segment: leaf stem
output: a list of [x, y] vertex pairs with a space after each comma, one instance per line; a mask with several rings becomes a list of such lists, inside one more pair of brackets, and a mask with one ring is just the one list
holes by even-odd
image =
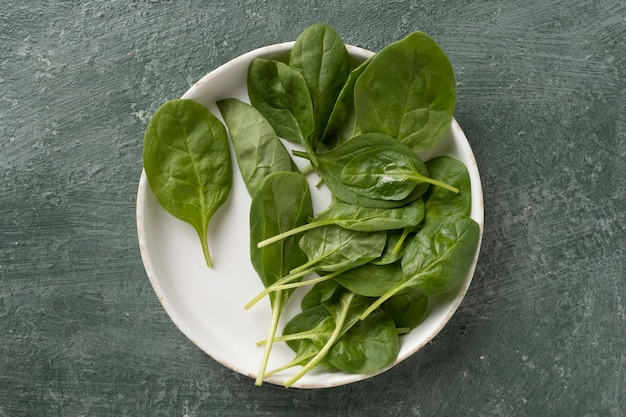
[[206, 234], [202, 235], [201, 233], [200, 238], [201, 244], [204, 256], [206, 263], [209, 268], [213, 268], [213, 264], [210, 253], [208, 243], [208, 237]]
[[311, 285], [329, 280], [345, 272], [348, 269], [344, 269], [335, 271], [327, 275], [312, 279], [298, 282], [280, 285], [272, 284], [265, 289], [270, 291], [267, 293], [283, 290], [297, 288], [304, 286]]
[[419, 174], [413, 174], [408, 176], [409, 178], [420, 182], [424, 182], [437, 186], [441, 187], [450, 191], [454, 193], [459, 193], [459, 189], [453, 186], [447, 184], [441, 181], [436, 180]]
[[408, 281], [399, 284], [395, 286], [390, 289], [384, 294], [374, 301], [360, 316], [360, 320], [364, 320], [366, 318], [377, 308], [388, 299], [407, 287], [409, 287]]
[[269, 333], [266, 343], [263, 357], [255, 383], [256, 386], [261, 386], [265, 377], [265, 374], [270, 355], [274, 342], [276, 332], [282, 309], [282, 292], [279, 290], [273, 299], [272, 308], [272, 315]]
[[282, 278], [271, 285], [267, 287], [245, 305], [244, 309], [248, 310], [264, 297], [274, 291], [273, 287], [280, 285], [286, 284], [307, 274], [313, 272], [312, 270], [305, 270], [295, 273], [291, 273]]
[[292, 229], [269, 238], [261, 241], [257, 245], [258, 248], [261, 248], [286, 238], [305, 231], [331, 223], [328, 222], [316, 221], [308, 223]]

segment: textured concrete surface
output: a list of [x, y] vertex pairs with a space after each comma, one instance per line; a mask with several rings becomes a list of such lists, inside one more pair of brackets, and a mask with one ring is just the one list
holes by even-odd
[[[626, 8], [622, 0], [420, 1], [135, 1], [4, 1], [0, 6], [0, 416], [420, 416], [623, 416], [626, 410]], [[459, 83], [456, 115], [476, 153], [484, 184], [486, 226], [483, 249], [474, 282], [458, 313], [438, 337], [417, 355], [381, 376], [353, 385], [318, 391], [286, 390], [275, 386], [254, 387], [251, 380], [222, 367], [198, 349], [177, 330], [159, 303], [143, 270], [135, 234], [134, 203], [141, 166], [141, 144], [147, 120], [161, 103], [180, 96], [196, 79], [233, 57], [259, 46], [293, 39], [309, 24], [322, 21], [333, 25], [347, 42], [375, 50], [417, 29], [427, 32], [438, 40], [452, 61]]]

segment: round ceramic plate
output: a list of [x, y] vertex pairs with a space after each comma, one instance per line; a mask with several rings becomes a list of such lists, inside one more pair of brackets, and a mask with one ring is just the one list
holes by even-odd
[[[197, 234], [192, 227], [168, 214], [160, 205], [150, 189], [144, 172], [141, 177], [137, 197], [137, 225], [141, 254], [148, 277], [162, 305], [177, 327], [202, 350], [223, 365], [255, 379], [264, 349], [255, 343], [266, 338], [271, 316], [268, 297], [247, 311], [242, 307], [264, 288], [249, 260], [249, 215], [250, 199], [238, 170], [234, 168], [234, 180], [232, 190], [227, 201], [215, 214], [209, 226], [209, 242], [214, 268], [209, 269], [206, 265]], [[225, 98], [233, 97], [249, 102], [246, 83], [248, 66], [254, 58], [285, 59], [293, 46], [292, 42], [263, 47], [245, 54], [216, 69], [201, 79], [184, 94], [183, 98], [192, 99], [204, 105], [222, 120], [215, 101]], [[477, 249], [473, 264], [463, 284], [454, 291], [431, 299], [428, 315], [424, 322], [408, 334], [401, 337], [401, 346], [398, 358], [388, 369], [416, 352], [433, 338], [446, 324], [460, 304], [470, 284], [474, 271], [479, 250]], [[481, 185], [476, 163], [467, 139], [455, 120], [441, 144], [421, 156], [426, 160], [438, 155], [447, 154], [463, 161], [470, 171], [472, 190], [472, 204], [471, 217], [479, 223], [482, 237], [483, 221], [483, 202]], [[339, 372], [329, 372], [320, 368], [309, 372], [293, 386], [301, 388], [324, 388], [342, 385], [365, 379], [374, 375], [356, 375]], [[295, 354], [285, 345], [278, 342], [273, 349], [267, 369], [271, 370], [290, 361]], [[298, 312], [300, 300], [307, 289], [301, 289], [295, 292], [285, 309], [281, 327]], [[312, 187], [315, 211], [319, 212], [331, 201], [327, 189]], [[298, 369], [290, 369], [269, 378], [265, 382], [281, 385], [296, 373]], [[358, 63], [371, 56], [372, 52], [359, 48], [347, 46], [349, 53]], [[317, 182], [315, 175], [309, 175], [312, 186]]]

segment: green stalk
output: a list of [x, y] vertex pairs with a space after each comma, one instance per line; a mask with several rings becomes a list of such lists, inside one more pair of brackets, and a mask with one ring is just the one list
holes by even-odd
[[424, 182], [437, 186], [441, 187], [450, 191], [454, 193], [459, 193], [459, 189], [440, 181], [418, 174], [412, 174], [407, 176], [410, 179], [414, 180], [418, 182]]
[[318, 227], [329, 224], [332, 222], [324, 221], [318, 221], [305, 224], [282, 233], [261, 241], [257, 245], [258, 248], [261, 248], [286, 238], [305, 231]]
[[277, 281], [273, 284], [267, 287], [256, 296], [243, 307], [247, 310], [250, 308], [267, 295], [268, 295], [274, 290], [273, 288], [278, 285], [282, 285], [288, 283], [305, 275], [314, 271], [310, 270], [305, 270], [295, 273], [291, 273]]
[[364, 320], [366, 318], [377, 308], [381, 305], [388, 299], [402, 290], [410, 286], [406, 280], [405, 282], [398, 285], [392, 288], [385, 293], [372, 303], [360, 316], [360, 320]]
[[345, 272], [347, 269], [335, 271], [327, 275], [312, 279], [289, 284], [277, 285], [274, 284], [266, 288], [266, 290], [270, 290], [268, 294], [274, 291], [277, 291], [302, 287], [315, 284], [321, 282], [332, 279], [337, 276]]
[[205, 231], [206, 232], [202, 233], [198, 230], [198, 235], [199, 235], [202, 248], [205, 260], [208, 267], [211, 268], [213, 267], [213, 263], [210, 254], [208, 242], [208, 235], [206, 231], [206, 228], [208, 228], [208, 221], [205, 227]]
[[274, 342], [276, 332], [282, 309], [282, 293], [279, 289], [275, 295], [271, 308], [272, 308], [272, 317], [269, 332], [263, 357], [255, 383], [256, 386], [261, 386], [265, 377], [266, 370], [270, 355]]

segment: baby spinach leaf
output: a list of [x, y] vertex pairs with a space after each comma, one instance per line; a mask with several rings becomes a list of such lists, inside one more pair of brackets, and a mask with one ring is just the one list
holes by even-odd
[[342, 181], [342, 171], [349, 162], [365, 153], [374, 152], [387, 152], [391, 150], [395, 150], [401, 153], [406, 153], [408, 149], [415, 157], [411, 156], [419, 166], [420, 172], [426, 176], [425, 167], [414, 152], [398, 141], [386, 135], [375, 133], [368, 133], [359, 135], [327, 152], [318, 153], [319, 169], [325, 183], [336, 198], [348, 203], [364, 207], [381, 208], [390, 208], [403, 206], [422, 196], [428, 187], [427, 183], [416, 185], [406, 197], [400, 200], [386, 200], [378, 198], [371, 198], [356, 191], [355, 187], [351, 187]]
[[237, 99], [229, 98], [217, 102], [218, 107], [224, 119], [230, 135], [238, 166], [249, 194], [253, 195], [259, 184], [269, 173], [280, 171], [298, 171], [287, 151], [269, 123], [254, 107]]
[[444, 182], [458, 189], [459, 193], [454, 193], [440, 187], [431, 187], [424, 196], [425, 200], [426, 222], [437, 221], [441, 219], [451, 219], [469, 216], [471, 208], [471, 183], [468, 171], [465, 165], [460, 161], [448, 156], [440, 156], [426, 162], [430, 177], [439, 181]]
[[340, 180], [357, 193], [368, 198], [387, 200], [405, 200], [417, 185], [427, 183], [436, 185], [453, 192], [458, 192], [458, 189], [428, 177], [423, 173], [428, 171], [417, 155], [408, 148], [403, 153], [396, 149], [384, 149], [376, 148], [361, 153], [346, 163], [341, 172]]
[[[306, 261], [306, 256], [300, 249], [294, 237], [288, 238], [262, 248], [257, 248], [257, 242], [264, 239], [268, 234], [279, 233], [283, 230], [295, 227], [305, 222], [313, 213], [312, 202], [307, 181], [305, 177], [298, 173], [288, 172], [276, 172], [267, 176], [260, 184], [253, 196], [250, 211], [250, 249], [252, 265], [257, 272], [265, 287], [269, 287], [291, 270]], [[261, 385], [264, 377], [266, 368], [279, 320], [284, 306], [293, 291], [286, 289], [270, 293], [270, 300], [272, 311], [272, 318], [264, 356], [257, 376], [256, 385]]]
[[301, 308], [303, 311], [321, 304], [321, 302], [329, 299], [334, 293], [337, 289], [338, 285], [334, 280], [326, 280], [313, 285], [311, 288], [303, 297], [301, 304]]
[[386, 209], [363, 207], [346, 203], [333, 197], [329, 207], [308, 223], [299, 227], [275, 236], [259, 243], [260, 247], [286, 237], [319, 227], [334, 224], [350, 230], [359, 231], [380, 231], [403, 228], [417, 225], [421, 222], [424, 216], [423, 200], [418, 199], [413, 202], [401, 207]]
[[381, 309], [378, 309], [364, 320], [359, 320], [347, 331], [337, 341], [330, 349], [325, 359], [327, 363], [344, 372], [360, 374], [368, 374], [379, 370], [391, 364], [398, 356], [400, 345], [398, 335], [394, 321]]
[[328, 122], [325, 134], [322, 142], [332, 148], [342, 144], [360, 133], [356, 118], [354, 102], [354, 87], [357, 79], [363, 72], [371, 60], [370, 58], [351, 71], [347, 81], [341, 91], [334, 106]]
[[349, 55], [341, 38], [333, 28], [324, 24], [313, 24], [298, 36], [291, 51], [289, 65], [302, 75], [308, 88], [312, 101], [314, 124], [314, 130], [310, 140], [312, 149], [316, 149], [318, 144], [322, 137], [334, 105], [341, 90], [350, 73], [349, 64]]
[[[245, 309], [250, 308], [266, 295], [278, 290], [295, 288], [312, 284], [330, 279], [346, 270], [365, 264], [380, 256], [386, 241], [386, 232], [358, 232], [345, 229], [335, 225], [329, 225], [307, 231], [300, 237], [299, 245], [303, 252], [307, 255], [308, 261], [290, 271], [290, 273], [266, 288], [245, 305]], [[294, 283], [298, 278], [316, 272], [331, 272], [331, 274], [311, 280]]]
[[418, 326], [426, 317], [428, 305], [428, 297], [422, 294], [418, 289], [412, 288], [408, 288], [403, 292], [395, 295], [384, 302], [381, 307], [393, 320], [397, 329], [402, 329], [409, 330]]
[[388, 230], [387, 235], [387, 239], [384, 250], [380, 257], [370, 262], [376, 265], [385, 265], [393, 263], [399, 260], [403, 255], [404, 251], [404, 247], [402, 244], [402, 240], [404, 235], [404, 231], [409, 229], [408, 228], [400, 229]]
[[432, 295], [449, 291], [457, 287], [465, 277], [473, 260], [479, 237], [479, 226], [473, 219], [469, 218], [444, 220], [432, 226], [426, 226], [407, 243], [406, 251], [402, 261], [402, 268], [405, 276], [410, 281], [412, 286], [418, 289], [425, 295]]
[[317, 166], [317, 159], [309, 140], [310, 135], [314, 132], [315, 127], [312, 101], [304, 78], [298, 71], [281, 62], [256, 58], [250, 64], [247, 80], [248, 93], [251, 103], [268, 121], [279, 136], [289, 141], [300, 144], [306, 149], [308, 158], [314, 166]]
[[363, 319], [372, 311], [394, 295], [410, 288], [418, 289], [423, 295], [432, 295], [449, 291], [457, 287], [466, 276], [474, 257], [479, 238], [479, 226], [472, 218], [462, 218], [449, 221], [443, 221], [426, 226], [407, 243], [406, 252], [402, 259], [403, 281], [376, 300], [368, 310], [362, 315]]
[[328, 225], [305, 232], [301, 237], [299, 243], [302, 250], [307, 254], [308, 262], [293, 270], [292, 273], [307, 270], [311, 270], [331, 272], [355, 267], [366, 263], [380, 256], [386, 241], [386, 232], [361, 232], [349, 230], [335, 225]]
[[400, 140], [417, 152], [424, 151], [440, 141], [451, 122], [456, 98], [456, 83], [452, 67], [447, 57], [438, 44], [426, 34], [416, 31], [403, 39], [387, 46], [377, 53], [356, 83], [354, 91], [357, 122], [362, 132], [374, 132], [383, 133]]
[[424, 214], [424, 209], [423, 200], [418, 199], [406, 205], [399, 207], [386, 209], [363, 207], [347, 203], [337, 199], [333, 199], [329, 207], [318, 215], [312, 222], [332, 223], [351, 230], [360, 231], [378, 231], [396, 229], [417, 225], [422, 221]]
[[334, 326], [331, 334], [327, 336], [327, 340], [315, 356], [309, 359], [299, 372], [285, 382], [285, 388], [292, 385], [308, 372], [319, 364], [325, 361], [326, 357], [333, 346], [347, 331], [359, 321], [359, 316], [364, 309], [369, 305], [369, 300], [365, 298], [348, 291], [343, 291], [339, 292], [335, 292], [331, 299], [321, 303], [330, 313], [334, 321]]
[[400, 262], [390, 264], [384, 265], [377, 265], [370, 263], [350, 269], [334, 277], [333, 280], [349, 290], [357, 294], [370, 297], [380, 297], [404, 279]]
[[178, 99], [167, 102], [161, 106], [150, 120], [144, 137], [143, 158], [145, 171], [149, 185], [162, 207], [175, 217], [192, 225], [199, 236], [207, 265], [213, 267], [208, 245], [208, 228], [209, 222], [216, 210], [227, 200], [232, 184], [232, 164], [226, 130], [222, 124], [206, 107], [192, 100]]

